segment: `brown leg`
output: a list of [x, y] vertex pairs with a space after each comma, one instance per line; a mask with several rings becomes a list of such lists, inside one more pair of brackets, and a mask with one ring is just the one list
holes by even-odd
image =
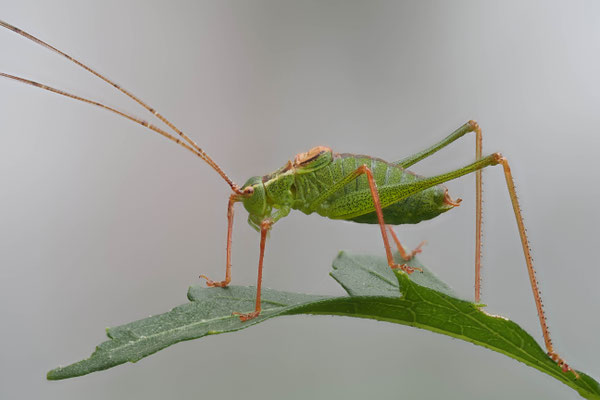
[[[475, 263], [475, 303], [480, 303], [481, 283], [481, 260], [482, 238], [482, 171], [478, 170], [476, 173], [476, 240]], [[473, 130], [476, 134], [476, 160], [480, 160], [482, 156], [482, 131], [477, 122], [472, 120], [467, 123], [472, 126]]]
[[239, 201], [239, 195], [233, 194], [229, 198], [227, 214], [228, 222], [227, 238], [226, 253], [226, 275], [225, 280], [221, 281], [213, 281], [209, 279], [204, 275], [200, 275], [200, 277], [206, 280], [207, 286], [212, 287], [226, 287], [230, 283], [231, 279], [231, 256], [232, 234], [234, 214], [234, 204]]
[[399, 240], [396, 234], [391, 225], [386, 225], [397, 247], [398, 251], [400, 255], [404, 261], [409, 261], [417, 254], [422, 253], [422, 248], [426, 243], [426, 241], [422, 241], [414, 250], [409, 253], [407, 253], [402, 245]]
[[511, 200], [521, 240], [531, 285], [546, 347], [549, 356], [561, 367], [564, 372], [571, 371], [578, 379], [579, 376], [554, 350], [551, 340], [541, 299], [541, 293], [537, 282], [535, 270], [533, 266], [532, 259], [530, 252], [530, 248], [519, 205], [512, 176], [508, 162], [506, 158], [501, 157], [498, 162], [503, 166], [505, 177]]
[[393, 257], [389, 243], [389, 240], [387, 234], [386, 225], [384, 221], [383, 214], [379, 198], [378, 192], [372, 172], [366, 165], [362, 165], [355, 171], [359, 175], [363, 173], [366, 174], [373, 200], [380, 227], [389, 267], [393, 269], [400, 269], [409, 274], [413, 273], [416, 269], [404, 264], [398, 264], [394, 263]]
[[271, 220], [267, 219], [261, 223], [261, 233], [260, 250], [258, 270], [257, 284], [256, 289], [256, 296], [255, 311], [250, 313], [245, 313], [234, 312], [233, 315], [238, 315], [241, 321], [247, 321], [251, 319], [255, 318], [260, 314], [261, 310], [261, 297], [262, 275], [264, 252], [267, 234], [271, 227], [273, 223]]

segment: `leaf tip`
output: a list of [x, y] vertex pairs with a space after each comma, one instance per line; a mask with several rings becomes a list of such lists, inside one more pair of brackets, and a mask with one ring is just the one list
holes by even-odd
[[47, 381], [54, 381], [64, 379], [64, 376], [62, 376], [61, 371], [64, 367], [60, 366], [47, 372], [46, 377]]

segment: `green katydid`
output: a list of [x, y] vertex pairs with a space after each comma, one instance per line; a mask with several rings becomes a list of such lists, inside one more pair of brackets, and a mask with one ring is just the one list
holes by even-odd
[[[410, 224], [433, 218], [459, 205], [460, 199], [452, 200], [442, 183], [476, 172], [476, 244], [475, 267], [475, 303], [480, 301], [481, 235], [482, 205], [481, 170], [489, 166], [502, 165], [519, 231], [534, 298], [548, 354], [566, 371], [576, 374], [554, 350], [551, 342], [523, 222], [508, 161], [498, 152], [482, 158], [482, 133], [477, 122], [469, 121], [438, 143], [416, 154], [395, 162], [388, 162], [371, 156], [335, 153], [328, 147], [318, 146], [298, 155], [279, 169], [270, 174], [252, 177], [242, 186], [237, 185], [195, 142], [155, 110], [131, 93], [86, 65], [43, 41], [1, 20], [0, 25], [65, 57], [111, 85], [135, 101], [167, 125], [175, 134], [170, 133], [137, 117], [97, 102], [30, 80], [0, 72], [1, 76], [100, 107], [133, 121], [179, 144], [205, 161], [228, 183], [233, 192], [229, 198], [227, 214], [228, 219], [225, 280], [215, 281], [205, 278], [208, 286], [225, 287], [231, 282], [231, 254], [234, 204], [241, 201], [249, 214], [248, 223], [261, 233], [255, 310], [247, 313], [235, 313], [244, 321], [254, 318], [261, 312], [261, 293], [262, 271], [267, 234], [275, 222], [284, 217], [293, 209], [309, 214], [314, 213], [330, 218], [372, 224], [379, 224], [389, 266], [411, 275], [415, 270], [407, 265], [394, 263], [388, 236], [389, 231], [403, 259], [408, 260], [420, 251], [420, 246], [411, 252], [405, 252], [390, 225]], [[471, 131], [476, 134], [476, 161], [462, 168], [429, 178], [416, 175], [406, 169], [436, 152]]]

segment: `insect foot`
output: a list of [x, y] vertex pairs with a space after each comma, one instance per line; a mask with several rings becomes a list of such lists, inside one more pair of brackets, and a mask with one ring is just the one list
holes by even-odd
[[209, 279], [204, 275], [200, 275], [199, 277], [205, 279], [206, 281], [206, 285], [209, 287], [227, 287], [230, 282], [230, 280], [218, 281], [213, 281]]
[[400, 269], [410, 275], [411, 274], [416, 271], [422, 272], [424, 271], [420, 268], [415, 267], [411, 267], [406, 264], [392, 264], [394, 265], [390, 267], [393, 269]]
[[548, 352], [548, 354], [552, 360], [556, 362], [561, 368], [564, 373], [569, 372], [569, 371], [573, 373], [576, 379], [580, 378], [579, 374], [568, 365], [559, 355], [554, 352]]
[[243, 322], [256, 318], [260, 313], [260, 311], [256, 311], [249, 313], [245, 313], [233, 312], [232, 315], [236, 315], [239, 316], [240, 320]]

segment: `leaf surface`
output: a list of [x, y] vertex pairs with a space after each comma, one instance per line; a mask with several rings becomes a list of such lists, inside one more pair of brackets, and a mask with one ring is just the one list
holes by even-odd
[[406, 273], [390, 270], [384, 257], [341, 254], [334, 260], [332, 276], [347, 292], [349, 296], [333, 297], [284, 292], [263, 288], [262, 299], [263, 311], [259, 317], [247, 322], [241, 322], [238, 317], [231, 315], [233, 311], [247, 312], [253, 310], [256, 290], [251, 287], [206, 288], [199, 285], [191, 287], [188, 292], [189, 303], [175, 307], [171, 311], [106, 330], [110, 340], [99, 345], [90, 358], [49, 371], [47, 378], [53, 380], [79, 376], [129, 362], [135, 362], [172, 344], [209, 335], [241, 330], [276, 316], [297, 314], [334, 315], [372, 319], [417, 327], [461, 339], [504, 354], [539, 370], [573, 388], [584, 398], [600, 400], [600, 385], [594, 379], [579, 371], [580, 378], [576, 380], [572, 373], [564, 373], [528, 333], [507, 318], [487, 314], [476, 304], [457, 298], [449, 287], [415, 259], [408, 264], [423, 269], [423, 273], [415, 272], [409, 277]]

